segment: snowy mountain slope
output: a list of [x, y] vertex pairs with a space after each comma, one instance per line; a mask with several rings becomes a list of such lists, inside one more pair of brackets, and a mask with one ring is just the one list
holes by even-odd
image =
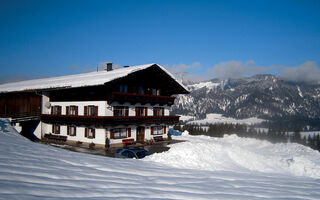
[[[309, 158], [319, 159], [319, 155], [305, 147], [295, 145], [282, 148], [277, 148], [268, 143], [259, 142], [254, 140], [241, 139], [232, 137], [213, 140], [203, 137], [181, 137], [189, 142], [173, 145], [168, 153], [158, 154], [144, 160], [128, 160], [111, 158], [78, 153], [31, 142], [18, 135], [4, 120], [0, 120], [0, 199], [68, 199], [72, 200], [83, 199], [188, 199], [269, 199], [294, 199], [307, 200], [320, 198], [320, 184], [317, 173], [312, 173], [311, 164], [315, 161]], [[309, 163], [304, 169], [309, 173], [291, 173], [284, 165], [280, 170], [275, 172], [271, 167], [273, 158], [285, 157], [291, 155], [289, 162]], [[246, 159], [251, 159], [251, 155], [256, 155], [253, 146], [261, 144], [260, 150], [266, 150], [256, 162], [252, 161], [248, 165], [254, 164], [251, 169], [245, 166]], [[217, 163], [210, 162], [208, 166], [198, 161], [209, 161], [209, 157]], [[173, 154], [177, 154], [180, 164], [173, 160]], [[244, 145], [238, 146], [238, 141], [248, 143], [248, 147]], [[200, 145], [188, 150], [190, 143]], [[270, 167], [265, 171], [261, 170], [264, 165]], [[196, 159], [205, 156], [206, 160]], [[269, 165], [260, 163], [269, 161]], [[318, 170], [318, 163], [313, 170]], [[181, 153], [181, 149], [185, 149], [185, 153]], [[272, 150], [266, 151], [270, 146]], [[213, 141], [215, 145], [210, 145]], [[293, 150], [292, 154], [288, 153]]]
[[[189, 124], [205, 125], [206, 124], [217, 124], [221, 123], [234, 124], [242, 124], [251, 125], [258, 124], [266, 120], [255, 118], [255, 117], [243, 119], [238, 119], [225, 117], [220, 114], [209, 113], [211, 114], [207, 114], [205, 119], [195, 120], [192, 117], [182, 116], [182, 119], [179, 120], [185, 121]], [[186, 119], [188, 120], [183, 120]]]
[[296, 83], [286, 82], [273, 75], [257, 75], [250, 78], [223, 80], [214, 79], [208, 82], [188, 85], [187, 87], [191, 93], [187, 95], [178, 95], [176, 99], [175, 104], [172, 108], [173, 114], [194, 115], [203, 119], [208, 113], [216, 113], [225, 115], [229, 117], [240, 118], [245, 118], [256, 117], [264, 119], [291, 118], [297, 118], [314, 119], [320, 117], [320, 84]]

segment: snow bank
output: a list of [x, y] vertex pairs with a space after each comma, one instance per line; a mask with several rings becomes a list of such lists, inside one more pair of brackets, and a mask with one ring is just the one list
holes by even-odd
[[[117, 159], [79, 153], [31, 142], [18, 135], [8, 122], [0, 119], [0, 199], [22, 199], [26, 200], [37, 199], [41, 200], [46, 199], [88, 200], [123, 199], [173, 199], [196, 200], [213, 199], [218, 200], [279, 199], [302, 200], [315, 200], [320, 199], [320, 179], [315, 179], [284, 174], [267, 174], [254, 171], [239, 170], [245, 160], [238, 159], [240, 164], [236, 167], [234, 162], [236, 155], [232, 155], [231, 146], [231, 140], [235, 141], [233, 148], [242, 150], [242, 147], [237, 147], [239, 138], [232, 137], [216, 140], [208, 140], [204, 137], [196, 137], [186, 136], [180, 138], [189, 140], [189, 142], [173, 145], [168, 155], [167, 159], [169, 166], [164, 161], [157, 163], [151, 161], [158, 157], [159, 162], [162, 154], [155, 155], [148, 160], [135, 160]], [[212, 160], [217, 159], [225, 147], [227, 151], [225, 155], [230, 160], [219, 158], [225, 163], [217, 163], [217, 169], [221, 168], [225, 171], [201, 170], [208, 169], [199, 159], [201, 156], [205, 163], [211, 156]], [[302, 157], [317, 156], [312, 150], [307, 156], [308, 150], [299, 147], [294, 154]], [[256, 141], [242, 139], [253, 149], [253, 144], [258, 145]], [[176, 157], [180, 164], [172, 160], [175, 150], [181, 152]], [[195, 169], [172, 168], [173, 163], [177, 166], [186, 166]], [[181, 156], [182, 145], [186, 145], [184, 157]], [[204, 149], [207, 153], [207, 160], [197, 153], [204, 153]], [[264, 147], [257, 147], [261, 149], [267, 149], [271, 145], [263, 143]], [[314, 162], [307, 158], [306, 170], [309, 171], [308, 162]], [[235, 170], [226, 172], [223, 166]], [[243, 148], [248, 157], [249, 148]], [[198, 163], [198, 167], [190, 162], [192, 160]], [[206, 142], [201, 146], [192, 146], [191, 144], [201, 145], [202, 142]], [[212, 152], [217, 152], [217, 156], [213, 157]], [[297, 157], [292, 157], [295, 163]], [[286, 154], [280, 150], [281, 154]], [[258, 156], [254, 152], [252, 155]], [[255, 164], [256, 169], [259, 164]]]
[[237, 171], [246, 172], [251, 171], [255, 172], [272, 173], [284, 174], [298, 176], [302, 176], [314, 178], [320, 178], [320, 153], [309, 148], [298, 144], [273, 144], [266, 141], [237, 137], [236, 134], [222, 138], [214, 138], [206, 136], [196, 136], [174, 137], [176, 139], [188, 140], [188, 142], [179, 143], [172, 146], [170, 150], [166, 152], [152, 155], [145, 159], [153, 161], [173, 167], [193, 169], [198, 169], [216, 171]]
[[244, 124], [251, 125], [260, 123], [264, 121], [266, 121], [265, 120], [254, 117], [253, 118], [239, 119], [225, 117], [220, 114], [210, 113], [212, 114], [207, 114], [205, 119], [200, 120], [196, 120], [188, 122], [190, 124], [207, 124], [207, 123], [211, 124], [220, 123], [239, 124]]

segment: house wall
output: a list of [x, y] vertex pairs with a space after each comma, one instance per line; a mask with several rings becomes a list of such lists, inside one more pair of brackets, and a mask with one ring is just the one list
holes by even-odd
[[110, 116], [108, 115], [107, 114], [107, 109], [108, 105], [106, 101], [73, 101], [71, 102], [51, 102], [51, 106], [59, 106], [63, 107], [61, 109], [62, 115], [66, 115], [66, 106], [71, 106], [73, 105], [78, 106], [78, 115], [84, 115], [84, 106], [92, 105], [94, 106], [98, 106], [98, 116]]
[[41, 139], [42, 137], [42, 123], [40, 122], [37, 126], [33, 133], [38, 139]]
[[50, 102], [49, 93], [47, 92], [43, 92], [42, 97], [41, 112], [41, 114], [50, 114], [51, 110], [50, 107], [51, 103]]
[[13, 124], [13, 126], [14, 127], [16, 131], [20, 133], [22, 130], [22, 125], [21, 127], [20, 123], [17, 123]]
[[[79, 141], [88, 143], [92, 143], [104, 145], [105, 143], [105, 129], [101, 128], [95, 128], [95, 138], [89, 138], [85, 137], [85, 127], [76, 127], [76, 136], [73, 136], [67, 135], [67, 126], [61, 125], [60, 128], [60, 133], [59, 135], [63, 136], [67, 136], [67, 140], [70, 141], [78, 142]], [[42, 127], [42, 131], [46, 134], [52, 133], [52, 124], [49, 124], [43, 123]]]
[[[136, 107], [147, 107], [148, 109], [148, 116], [153, 116], [153, 107], [163, 107], [165, 116], [169, 116], [169, 106], [159, 106], [158, 104], [154, 105], [147, 104], [143, 105], [139, 104], [132, 105], [128, 103], [120, 104], [116, 102], [109, 105], [106, 101], [76, 101], [72, 102], [51, 102], [51, 106], [62, 106], [62, 115], [66, 115], [66, 106], [70, 106], [73, 105], [78, 106], [78, 115], [84, 115], [84, 106], [92, 105], [97, 106], [98, 106], [98, 116], [113, 116], [113, 107], [116, 106], [128, 106], [129, 108], [129, 116], [134, 116], [136, 115], [135, 110]], [[47, 111], [49, 109], [45, 109], [45, 111], [50, 113], [43, 113], [46, 114], [50, 114], [51, 110]]]
[[[69, 101], [67, 102], [50, 102], [52, 106], [61, 106], [61, 115], [66, 115], [66, 107], [74, 105], [78, 107], [78, 115], [83, 116], [84, 114], [84, 107], [90, 105], [98, 106], [98, 116], [113, 116], [113, 108], [116, 106], [129, 106], [129, 116], [136, 116], [135, 107], [148, 107], [148, 116], [153, 116], [153, 107], [164, 107], [164, 116], [169, 116], [169, 106], [164, 106], [147, 104], [143, 105], [139, 104], [132, 105], [128, 103], [121, 104], [114, 102], [109, 105], [106, 101]], [[120, 125], [110, 127], [102, 128], [95, 128], [95, 138], [90, 139], [85, 137], [85, 127], [76, 127], [76, 136], [71, 136], [67, 135], [67, 126], [60, 126], [60, 135], [67, 136], [67, 140], [76, 142], [79, 141], [88, 143], [92, 143], [92, 142], [96, 144], [105, 145], [106, 138], [110, 138], [110, 129], [117, 128], [131, 128], [131, 136], [126, 138], [116, 139], [110, 139], [108, 144], [113, 145], [122, 144], [122, 139], [133, 139], [135, 142], [137, 139], [137, 126], [135, 125], [126, 126]], [[153, 125], [140, 125], [145, 127], [145, 140], [152, 140], [154, 136], [160, 136], [158, 135], [151, 135], [151, 126], [158, 126], [155, 124]], [[41, 129], [42, 135], [52, 133], [52, 124], [48, 124], [42, 123]], [[51, 109], [43, 108], [44, 113], [49, 114], [51, 113]], [[167, 137], [167, 133], [169, 129], [167, 125], [166, 132], [162, 136], [165, 140]], [[45, 101], [49, 101], [49, 97], [47, 95], [42, 99]], [[165, 126], [164, 124], [161, 126]], [[41, 139], [41, 133], [40, 136]]]

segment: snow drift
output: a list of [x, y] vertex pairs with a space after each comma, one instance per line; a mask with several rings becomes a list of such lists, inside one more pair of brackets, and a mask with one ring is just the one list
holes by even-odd
[[145, 159], [168, 165], [173, 167], [184, 168], [219, 171], [254, 171], [268, 173], [290, 174], [297, 176], [304, 176], [314, 178], [320, 178], [320, 153], [305, 146], [293, 143], [284, 144], [284, 143], [275, 144], [265, 141], [254, 139], [236, 137], [236, 134], [222, 138], [214, 138], [206, 136], [194, 136], [174, 137], [175, 139], [180, 138], [188, 142], [179, 143], [171, 146], [171, 149], [167, 152], [152, 155]]
[[[238, 138], [234, 136], [218, 139], [202, 137], [182, 136], [181, 138], [189, 141], [173, 145], [169, 152], [155, 155], [143, 160], [135, 160], [117, 159], [79, 153], [31, 142], [21, 136], [9, 125], [7, 120], [0, 120], [0, 199], [22, 199], [26, 200], [39, 199], [99, 200], [112, 199], [182, 199], [186, 200], [217, 199], [225, 200], [232, 199], [242, 200], [255, 199], [266, 199], [315, 200], [320, 199], [320, 184], [319, 179], [309, 178], [320, 176], [315, 170], [311, 170], [310, 165], [317, 164], [311, 157], [319, 158], [317, 153], [301, 146], [275, 147], [271, 144], [254, 140]], [[270, 159], [277, 158], [276, 154], [287, 159], [287, 155], [292, 155], [290, 163], [296, 163], [302, 158], [306, 164], [306, 171], [300, 176], [292, 175], [300, 170], [293, 170], [295, 173], [288, 172], [288, 167], [274, 173]], [[261, 172], [260, 159], [270, 163], [265, 170], [273, 173]], [[254, 168], [250, 172], [244, 163], [252, 158], [256, 162], [247, 163]], [[256, 158], [258, 150], [262, 151], [261, 159]], [[161, 162], [157, 163], [149, 160]]]

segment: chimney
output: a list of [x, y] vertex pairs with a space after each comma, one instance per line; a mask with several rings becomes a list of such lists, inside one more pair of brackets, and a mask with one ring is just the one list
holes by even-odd
[[112, 71], [113, 70], [112, 67], [112, 63], [106, 63], [105, 69], [104, 70], [108, 71]]

